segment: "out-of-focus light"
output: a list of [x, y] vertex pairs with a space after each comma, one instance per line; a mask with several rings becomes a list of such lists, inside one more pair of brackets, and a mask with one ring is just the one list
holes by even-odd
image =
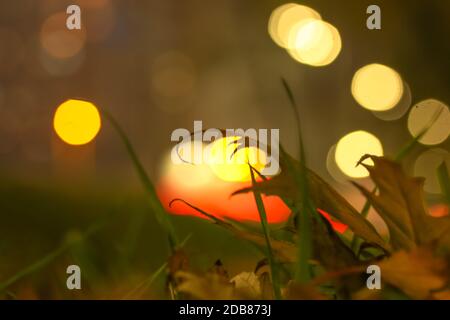
[[299, 62], [313, 66], [324, 66], [330, 64], [336, 59], [340, 52], [342, 47], [342, 43], [340, 35], [337, 29], [330, 24], [321, 20], [307, 20], [298, 24], [292, 28], [289, 37], [288, 53]]
[[428, 210], [429, 215], [430, 215], [434, 217], [439, 218], [447, 216], [450, 214], [449, 206], [446, 204], [436, 204], [429, 207]]
[[275, 9], [272, 13], [269, 20], [268, 30], [270, 35], [275, 42], [281, 47], [286, 48], [289, 46], [289, 37], [292, 30], [294, 28], [299, 24], [306, 20], [310, 19], [321, 20], [321, 15], [314, 10], [306, 6], [296, 4], [292, 3], [288, 3], [281, 6]]
[[[173, 184], [173, 186], [177, 186], [184, 191], [187, 188], [196, 189], [205, 187], [215, 181], [215, 176], [210, 168], [207, 164], [201, 162], [197, 163], [185, 162], [175, 164], [169, 155], [164, 162], [162, 172], [162, 176]], [[193, 149], [195, 143], [203, 144], [200, 142], [191, 142], [189, 143], [185, 143], [180, 147], [179, 152], [182, 159], [186, 158], [186, 159], [190, 158], [189, 155], [183, 154], [183, 151], [188, 151], [188, 149]], [[207, 147], [204, 144], [203, 147]]]
[[251, 181], [250, 170], [248, 164], [249, 163], [257, 170], [261, 172], [267, 164], [267, 158], [266, 153], [256, 147], [249, 146], [241, 149], [234, 153], [237, 147], [233, 142], [239, 139], [239, 137], [224, 137], [213, 142], [209, 149], [207, 160], [206, 160], [217, 177], [225, 181]]
[[345, 232], [348, 228], [348, 226], [337, 220], [328, 213], [323, 210], [319, 209], [316, 210], [322, 215], [329, 221], [332, 226], [334, 230], [341, 234], [345, 233]]
[[411, 106], [412, 102], [412, 95], [410, 87], [405, 81], [403, 85], [404, 89], [403, 94], [401, 99], [397, 105], [391, 109], [384, 111], [372, 111], [372, 113], [378, 118], [385, 121], [390, 121], [397, 120], [403, 117], [408, 111]]
[[441, 149], [436, 148], [428, 150], [423, 153], [416, 159], [414, 167], [414, 175], [420, 177], [424, 177], [425, 179], [424, 190], [429, 193], [437, 194], [441, 193], [441, 189], [439, 181], [437, 175], [437, 170], [440, 165], [444, 162], [446, 163], [448, 169], [450, 170], [450, 154], [447, 150]]
[[328, 172], [334, 180], [340, 183], [344, 184], [348, 182], [348, 177], [342, 173], [342, 172], [336, 163], [336, 156], [335, 158], [336, 152], [336, 145], [335, 143], [330, 149], [327, 155], [326, 164], [326, 165]]
[[42, 25], [40, 33], [40, 43], [42, 48], [51, 56], [58, 59], [66, 59], [74, 56], [82, 50], [86, 41], [86, 35], [85, 28], [71, 30], [67, 29], [66, 24], [67, 16], [65, 12], [60, 12], [49, 17]]
[[[164, 158], [163, 169], [159, 178], [157, 185], [158, 196], [168, 212], [181, 215], [189, 215], [204, 218], [205, 217], [193, 209], [179, 202], [170, 207], [169, 204], [173, 199], [180, 198], [185, 200], [207, 212], [219, 217], [242, 221], [260, 222], [260, 218], [253, 194], [251, 192], [230, 197], [233, 192], [242, 188], [250, 187], [251, 182], [233, 182], [225, 181], [216, 175], [208, 164], [204, 162], [195, 164], [191, 163], [174, 164], [172, 156], [168, 156]], [[287, 220], [291, 211], [279, 197], [262, 195], [263, 200], [267, 213], [267, 218], [269, 223], [281, 223]], [[187, 143], [180, 146], [180, 150], [183, 154], [181, 159], [188, 160], [189, 156], [186, 152], [192, 151], [194, 143]]]
[[420, 102], [411, 108], [408, 119], [408, 128], [410, 133], [415, 137], [419, 135], [424, 129], [429, 128], [426, 132], [419, 140], [420, 143], [427, 145], [436, 145], [445, 141], [448, 137], [450, 133], [450, 112], [449, 107], [442, 102], [434, 99], [428, 99]]
[[68, 100], [61, 104], [57, 109], [54, 116], [53, 123], [54, 129], [58, 136], [65, 142], [72, 145], [80, 145], [87, 144], [95, 138], [101, 127], [101, 120], [100, 115], [95, 105], [87, 101], [79, 100]]
[[[381, 143], [377, 137], [372, 134], [365, 131], [354, 131], [341, 138], [337, 144], [335, 156], [337, 165], [343, 173], [352, 178], [363, 178], [369, 175], [368, 171], [362, 166], [357, 166], [358, 161], [366, 154], [377, 156], [383, 156], [383, 148]], [[374, 163], [370, 159], [366, 159], [363, 163], [370, 165]]]
[[398, 104], [403, 94], [403, 82], [401, 76], [393, 69], [384, 65], [378, 64], [370, 64], [359, 69], [355, 74], [352, 81], [351, 88], [352, 95], [361, 106], [372, 111], [385, 111], [393, 108]]

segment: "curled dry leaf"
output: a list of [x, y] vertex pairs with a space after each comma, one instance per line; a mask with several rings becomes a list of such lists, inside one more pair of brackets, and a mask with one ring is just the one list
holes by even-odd
[[380, 262], [379, 266], [381, 270], [381, 277], [382, 281], [390, 284], [401, 290], [410, 297], [414, 299], [427, 299], [432, 298], [436, 299], [449, 297], [449, 290], [442, 290], [448, 285], [449, 277], [449, 267], [445, 259], [433, 255], [432, 250], [428, 247], [420, 247], [408, 252], [402, 250], [395, 253], [390, 257]]
[[[325, 211], [341, 222], [347, 225], [354, 233], [368, 242], [376, 245], [389, 252], [390, 247], [377, 232], [371, 223], [367, 220], [344, 198], [334, 189], [320, 177], [312, 171], [307, 169], [308, 190], [313, 202], [317, 208]], [[255, 187], [244, 188], [236, 191], [232, 195], [249, 192], [255, 189], [264, 194], [269, 195], [277, 195], [290, 206], [293, 203], [298, 203], [302, 199], [298, 199], [299, 194], [296, 182], [289, 172], [287, 161], [289, 161], [299, 168], [300, 163], [285, 153], [281, 153], [280, 166], [281, 170], [280, 174], [269, 180], [265, 180], [257, 183]]]
[[[359, 163], [368, 169], [371, 178], [378, 187], [379, 193], [377, 194], [372, 193], [361, 185], [354, 183], [355, 186], [364, 194], [386, 223], [389, 229], [390, 235], [390, 241], [394, 249], [402, 249], [411, 250], [418, 246], [436, 243], [443, 247], [450, 248], [450, 217], [448, 216], [438, 218], [428, 215], [424, 199], [424, 194], [423, 189], [424, 179], [411, 177], [405, 174], [401, 166], [397, 163], [382, 157], [368, 156], [364, 156]], [[372, 166], [366, 165], [360, 162], [367, 158], [373, 159], [374, 165]]]

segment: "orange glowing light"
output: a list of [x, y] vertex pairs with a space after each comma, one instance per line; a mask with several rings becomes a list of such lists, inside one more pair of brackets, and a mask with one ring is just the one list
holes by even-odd
[[[251, 182], [245, 181], [225, 181], [215, 174], [209, 165], [188, 163], [174, 164], [169, 156], [164, 159], [162, 174], [157, 185], [158, 195], [167, 212], [177, 215], [193, 216], [205, 219], [205, 216], [181, 202], [176, 202], [169, 206], [170, 202], [174, 199], [182, 199], [195, 206], [219, 218], [231, 219], [242, 222], [260, 222], [260, 217], [252, 192], [230, 196], [237, 190], [251, 186]], [[291, 210], [287, 206], [279, 197], [262, 195], [263, 202], [266, 210], [268, 223], [275, 224], [286, 222], [291, 214]], [[337, 232], [344, 233], [348, 227], [344, 224], [334, 219], [325, 211], [318, 209], [319, 213], [323, 215]]]
[[429, 207], [429, 214], [433, 217], [439, 218], [447, 216], [449, 216], [450, 212], [449, 211], [449, 206], [445, 204], [436, 204]]
[[348, 226], [337, 220], [331, 217], [331, 215], [324, 211], [320, 209], [317, 209], [318, 212], [326, 218], [331, 225], [335, 231], [341, 234], [345, 233], [345, 232], [348, 228]]

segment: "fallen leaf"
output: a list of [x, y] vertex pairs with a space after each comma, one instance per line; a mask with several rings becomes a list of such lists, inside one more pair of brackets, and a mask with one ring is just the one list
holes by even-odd
[[[390, 241], [394, 249], [404, 249], [408, 250], [413, 249], [418, 246], [430, 244], [434, 242], [447, 245], [450, 243], [450, 217], [431, 217], [428, 213], [425, 205], [423, 187], [424, 179], [407, 176], [399, 164], [385, 158], [372, 156], [364, 156], [359, 163], [368, 169], [371, 178], [378, 187], [379, 193], [376, 195], [357, 183], [353, 183], [367, 198], [386, 223], [389, 229], [390, 235]], [[371, 166], [361, 163], [361, 161], [368, 158], [372, 159], [375, 165]]]
[[410, 297], [414, 299], [422, 299], [439, 298], [440, 295], [445, 296], [441, 290], [448, 284], [449, 276], [449, 267], [445, 259], [434, 256], [432, 250], [427, 247], [421, 247], [409, 252], [402, 250], [395, 253], [390, 257], [383, 260], [378, 264], [381, 270], [381, 277], [382, 281], [390, 284], [401, 290]]
[[[308, 190], [314, 204], [318, 208], [326, 212], [349, 227], [354, 233], [368, 242], [376, 245], [389, 252], [390, 247], [377, 232], [371, 223], [367, 220], [344, 198], [334, 189], [320, 177], [312, 171], [307, 169]], [[266, 195], [276, 195], [285, 201], [288, 206], [292, 207], [292, 204], [300, 202], [297, 185], [289, 172], [287, 165], [287, 161], [293, 162], [295, 166], [300, 167], [300, 163], [288, 155], [283, 153], [280, 160], [281, 173], [271, 179], [258, 182], [255, 187], [244, 188], [236, 191], [232, 195], [249, 192], [255, 189]]]

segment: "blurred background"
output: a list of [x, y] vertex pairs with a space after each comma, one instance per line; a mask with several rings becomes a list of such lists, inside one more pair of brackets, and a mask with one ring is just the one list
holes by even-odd
[[[276, 43], [270, 33], [270, 17], [285, 1], [263, 0], [120, 1], [106, 0], [19, 0], [0, 3], [0, 283], [22, 268], [58, 247], [67, 236], [75, 236], [103, 214], [113, 214], [112, 222], [80, 248], [60, 257], [48, 267], [16, 283], [5, 297], [33, 298], [90, 297], [119, 297], [162, 264], [167, 254], [164, 235], [147, 209], [144, 193], [122, 144], [110, 124], [103, 121], [98, 137], [86, 145], [74, 147], [63, 142], [53, 130], [53, 118], [56, 108], [67, 99], [83, 99], [111, 112], [123, 127], [153, 181], [160, 181], [167, 156], [173, 146], [169, 136], [175, 128], [193, 129], [193, 120], [202, 120], [205, 128], [279, 128], [281, 142], [292, 155], [298, 154], [296, 124], [281, 82], [282, 77], [288, 81], [298, 102], [309, 166], [345, 195], [359, 209], [364, 201], [347, 181], [356, 177], [345, 173], [335, 156], [338, 141], [349, 133], [361, 130], [371, 133], [380, 144], [385, 155], [394, 156], [418, 132], [410, 111], [418, 105], [442, 105], [444, 110], [432, 137], [415, 149], [404, 162], [408, 172], [427, 177], [426, 192], [431, 205], [440, 205], [440, 190], [435, 175], [436, 168], [444, 160], [449, 167], [450, 93], [450, 2], [445, 0], [380, 0], [382, 30], [368, 30], [366, 9], [374, 1], [358, 0], [341, 1], [305, 0], [300, 3], [314, 9], [339, 32], [342, 47], [329, 65], [317, 67], [298, 61]], [[176, 222], [181, 234], [195, 234], [187, 245], [197, 265], [211, 265], [220, 257], [231, 271], [253, 268], [261, 254], [197, 218], [177, 217]], [[367, 110], [355, 96], [355, 73], [363, 67], [375, 63], [388, 66], [400, 76], [402, 89], [397, 112]], [[65, 264], [80, 263], [90, 284], [88, 289], [76, 294], [65, 291]], [[81, 7], [82, 29], [69, 31], [66, 27], [66, 7], [75, 3]], [[163, 296], [164, 288], [148, 291], [144, 297]], [[417, 122], [431, 116], [425, 111]], [[361, 183], [370, 183], [360, 176]]]

